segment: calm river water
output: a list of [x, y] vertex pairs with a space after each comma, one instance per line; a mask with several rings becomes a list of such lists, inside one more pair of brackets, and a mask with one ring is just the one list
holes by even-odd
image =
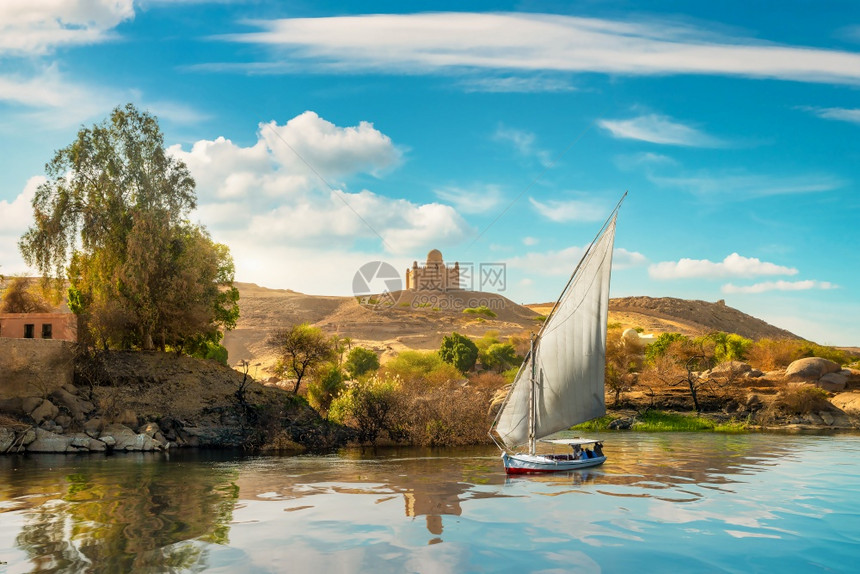
[[174, 452], [167, 455], [65, 456], [0, 457], [0, 573], [37, 572], [375, 572], [856, 572], [860, 561], [860, 435], [827, 435], [605, 434], [608, 463], [596, 469], [540, 477], [506, 478], [495, 448], [347, 450], [329, 456], [244, 456], [221, 453]]

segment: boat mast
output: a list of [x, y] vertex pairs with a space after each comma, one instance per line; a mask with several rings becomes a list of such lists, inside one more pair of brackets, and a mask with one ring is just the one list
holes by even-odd
[[529, 454], [534, 455], [536, 451], [536, 439], [535, 434], [536, 420], [536, 394], [535, 390], [536, 380], [535, 374], [536, 370], [536, 364], [534, 351], [535, 337], [533, 333], [530, 340], [530, 355], [532, 360], [530, 377], [529, 398], [529, 425], [528, 430], [529, 450]]

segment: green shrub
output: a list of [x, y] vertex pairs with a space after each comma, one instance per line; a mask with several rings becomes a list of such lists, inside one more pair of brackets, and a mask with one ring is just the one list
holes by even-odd
[[360, 441], [375, 444], [382, 432], [388, 432], [390, 436], [395, 428], [392, 412], [397, 399], [397, 392], [401, 382], [394, 377], [372, 377], [366, 380], [355, 382], [332, 401], [328, 413], [329, 419], [335, 422], [351, 426], [356, 429]]
[[479, 306], [467, 308], [462, 311], [465, 314], [474, 314], [483, 315], [490, 318], [494, 318], [498, 315], [488, 307], [484, 305]]
[[439, 354], [443, 361], [453, 365], [461, 372], [464, 373], [473, 369], [477, 361], [478, 353], [477, 345], [467, 337], [455, 332], [450, 335], [444, 337], [442, 343]]
[[357, 378], [369, 372], [377, 370], [380, 365], [379, 359], [377, 355], [374, 351], [360, 347], [355, 347], [350, 351], [344, 364], [345, 369], [351, 378]]
[[484, 351], [479, 354], [483, 366], [488, 369], [493, 369], [500, 373], [521, 362], [513, 345], [509, 343], [497, 343], [490, 346]]
[[315, 375], [312, 381], [308, 386], [307, 391], [307, 398], [309, 403], [313, 408], [322, 413], [327, 412], [333, 400], [344, 388], [344, 375], [340, 368], [335, 364], [329, 364], [322, 368]]
[[645, 350], [645, 355], [646, 361], [652, 364], [659, 358], [665, 355], [672, 343], [677, 342], [683, 342], [688, 340], [687, 337], [679, 333], [662, 333], [655, 341], [647, 346]]

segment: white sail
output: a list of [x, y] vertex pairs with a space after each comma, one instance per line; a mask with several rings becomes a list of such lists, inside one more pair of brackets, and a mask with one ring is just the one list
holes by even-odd
[[497, 418], [494, 430], [505, 445], [512, 449], [529, 441], [530, 382], [534, 363], [535, 389], [535, 437], [540, 438], [601, 415], [605, 414], [604, 383], [606, 332], [611, 265], [617, 212], [610, 219], [601, 235], [590, 247], [537, 338], [533, 353], [526, 360], [515, 379], [510, 392]]

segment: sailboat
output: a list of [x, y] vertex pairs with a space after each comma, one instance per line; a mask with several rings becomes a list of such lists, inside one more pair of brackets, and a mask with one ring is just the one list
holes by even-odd
[[[532, 337], [530, 350], [516, 376], [490, 430], [490, 435], [502, 451], [501, 457], [507, 474], [565, 471], [596, 466], [606, 461], [601, 440], [585, 438], [547, 438], [562, 430], [605, 414], [604, 381], [607, 323], [611, 267], [617, 214], [626, 195], [626, 191], [574, 270], [559, 298], [537, 335]], [[573, 451], [567, 454], [537, 454], [537, 442], [569, 445]]]

